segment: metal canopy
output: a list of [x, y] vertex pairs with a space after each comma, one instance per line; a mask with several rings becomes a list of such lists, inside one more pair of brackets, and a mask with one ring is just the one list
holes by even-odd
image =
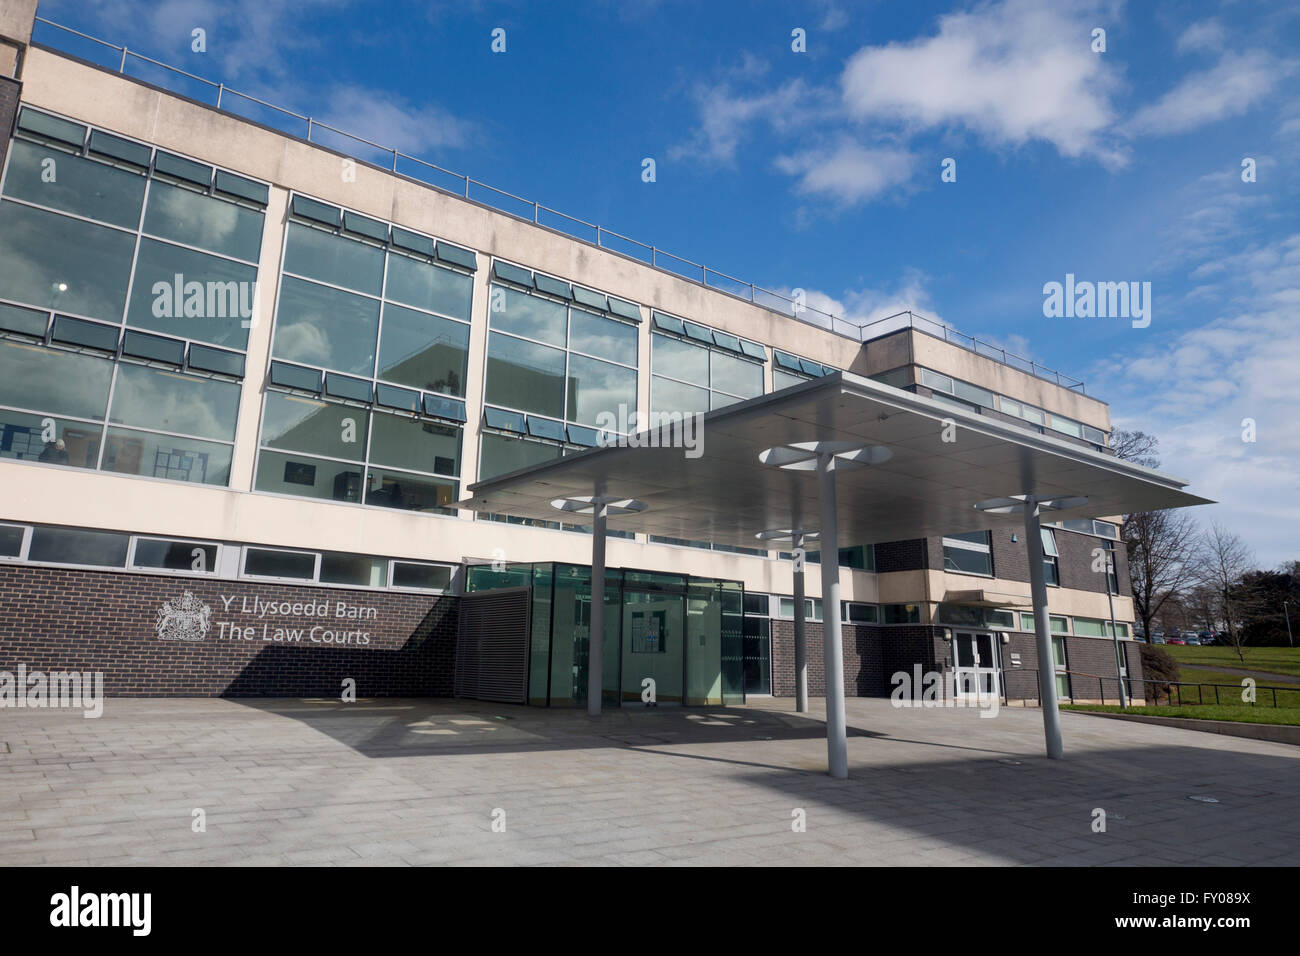
[[[808, 441], [846, 441], [887, 446], [893, 453], [887, 462], [843, 471], [838, 476], [838, 531], [843, 544], [866, 544], [1004, 527], [1021, 528], [1021, 516], [977, 511], [974, 503], [998, 497], [1031, 493], [1039, 497], [1087, 496], [1087, 504], [1050, 513], [1053, 520], [1098, 517], [1213, 503], [1183, 491], [1186, 482], [1107, 455], [848, 373], [841, 372], [704, 414], [696, 434], [702, 454], [691, 458], [683, 447], [617, 446], [591, 449], [470, 485], [471, 496], [455, 507], [553, 521], [559, 518], [553, 500], [595, 494], [641, 500], [647, 510], [614, 519], [619, 529], [748, 548], [761, 547], [754, 535], [770, 528], [818, 528], [819, 514], [817, 474], [764, 467], [757, 458], [764, 449]], [[651, 431], [635, 437], [648, 442]]]

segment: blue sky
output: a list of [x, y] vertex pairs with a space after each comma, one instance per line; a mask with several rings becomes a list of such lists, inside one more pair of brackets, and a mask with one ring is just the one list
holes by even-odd
[[[376, 140], [768, 288], [807, 290], [808, 303], [861, 321], [910, 308], [1075, 376], [1111, 405], [1113, 424], [1157, 434], [1165, 470], [1192, 480], [1192, 490], [1223, 503], [1198, 515], [1238, 531], [1264, 566], [1300, 557], [1300, 230], [1296, 157], [1300, 149], [1300, 8], [1292, 2], [1166, 2], [804, 3], [595, 2], [349, 2], [345, 0], [42, 0], [40, 14]], [[1151, 282], [1151, 325], [1137, 329], [1125, 318], [1045, 318], [1042, 287], [1070, 273], [1082, 280]], [[206, 29], [207, 51], [192, 52], [191, 30]], [[956, 159], [956, 182], [941, 182], [941, 162]], [[494, 28], [505, 29], [505, 53], [490, 50]], [[656, 162], [656, 182], [641, 181], [645, 157]], [[792, 50], [794, 29], [806, 31], [806, 53]], [[1256, 441], [1241, 440], [1245, 418], [1255, 421]], [[1242, 182], [1245, 158], [1254, 159], [1255, 182]], [[1096, 28], [1105, 29], [1105, 52], [1092, 50]]]

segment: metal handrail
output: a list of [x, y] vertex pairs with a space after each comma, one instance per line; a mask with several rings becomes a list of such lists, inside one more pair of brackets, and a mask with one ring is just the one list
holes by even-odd
[[[808, 307], [795, 297], [742, 280], [699, 263], [554, 209], [499, 188], [340, 129], [214, 81], [39, 16], [34, 21], [121, 53], [117, 71], [125, 75], [128, 58], [134, 58], [207, 85], [216, 91], [215, 108], [233, 112], [221, 102], [227, 93], [307, 124], [305, 139], [310, 143], [317, 128], [355, 141], [393, 157], [388, 171], [398, 174], [398, 159], [408, 160], [464, 183], [459, 195], [470, 200], [471, 184], [532, 207], [532, 222], [540, 225], [540, 214], [544, 211], [595, 231], [594, 246], [611, 249], [601, 238], [609, 236], [649, 252], [648, 264], [669, 274], [771, 310], [862, 343], [877, 337], [868, 331], [885, 322], [908, 316], [907, 327], [930, 334], [1068, 389], [1084, 392], [1083, 382], [940, 323], [908, 311], [873, 321], [848, 319]], [[698, 279], [681, 270], [659, 266], [660, 255], [700, 272]], [[709, 282], [710, 273], [749, 291], [746, 296]], [[528, 221], [525, 217], [487, 202], [490, 209]], [[445, 192], [451, 191], [420, 179], [425, 186]], [[758, 301], [761, 296], [780, 303], [779, 307]], [[383, 169], [361, 157], [353, 157], [357, 161]], [[565, 233], [580, 242], [590, 241]], [[952, 339], [969, 340], [970, 346]], [[931, 332], [925, 325], [942, 331]]]

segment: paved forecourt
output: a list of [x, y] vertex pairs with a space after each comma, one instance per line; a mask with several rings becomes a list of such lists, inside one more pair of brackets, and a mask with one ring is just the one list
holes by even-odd
[[828, 777], [820, 699], [810, 715], [794, 715], [792, 700], [762, 700], [745, 707], [611, 711], [593, 719], [582, 713], [439, 699], [313, 700], [110, 699], [98, 720], [67, 710], [0, 710], [0, 864], [921, 864], [1286, 864], [1296, 862], [1300, 836], [1294, 793], [1300, 747], [1063, 713], [1067, 759], [1051, 762], [1043, 756], [1040, 712], [1011, 708], [984, 720], [975, 709], [896, 710], [885, 699], [848, 699], [849, 780]]

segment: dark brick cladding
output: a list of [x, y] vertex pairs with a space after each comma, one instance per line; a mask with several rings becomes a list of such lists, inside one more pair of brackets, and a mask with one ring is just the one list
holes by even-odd
[[[1060, 587], [1105, 594], [1105, 574], [1092, 571], [1093, 549], [1105, 546], [1101, 538], [1053, 528], [1057, 544]], [[991, 531], [993, 567], [993, 578], [1028, 583], [1029, 575], [1027, 554], [1021, 530], [1002, 527]], [[1115, 561], [1121, 595], [1128, 592], [1129, 584], [1127, 558], [1122, 543], [1115, 542]], [[934, 537], [925, 541], [930, 570], [944, 570], [942, 538]], [[1014, 532], [1019, 540], [1012, 542], [1011, 536]], [[1053, 588], [1049, 587], [1049, 605]], [[971, 576], [974, 581], [982, 576]]]
[[21, 85], [18, 81], [0, 75], [0, 168], [2, 168], [6, 157], [10, 139], [14, 130], [20, 97]]
[[[105, 694], [116, 696], [337, 697], [344, 678], [355, 678], [358, 696], [452, 696], [458, 608], [454, 597], [379, 591], [350, 590], [148, 574], [119, 573], [17, 565], [0, 567], [0, 670], [14, 672], [20, 663], [30, 669], [103, 671]], [[159, 607], [188, 590], [212, 609], [209, 629], [203, 641], [162, 640], [155, 633]], [[297, 644], [263, 641], [261, 624], [309, 629], [317, 624], [335, 631], [362, 631], [369, 635], [368, 645], [312, 643], [305, 632]], [[268, 602], [329, 603], [329, 618], [238, 614], [243, 598]], [[221, 620], [255, 627], [255, 640], [218, 637]], [[376, 609], [375, 620], [351, 620], [335, 618], [339, 603]], [[232, 599], [228, 612], [223, 598]]]

